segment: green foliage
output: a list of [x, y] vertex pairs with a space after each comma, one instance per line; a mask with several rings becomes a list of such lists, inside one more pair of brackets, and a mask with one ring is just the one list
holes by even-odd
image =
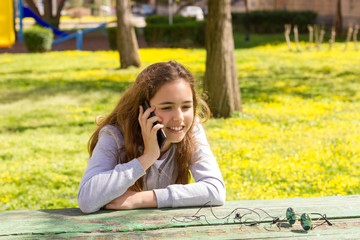
[[51, 50], [52, 42], [54, 37], [53, 33], [51, 29], [42, 27], [35, 25], [31, 27], [24, 30], [24, 42], [26, 47], [29, 52], [43, 52]]
[[108, 27], [110, 28], [106, 28], [108, 41], [110, 49], [115, 50], [117, 49], [117, 45], [116, 40], [117, 39], [116, 34], [116, 27]]
[[[146, 24], [151, 24], [149, 25], [156, 24], [169, 24], [169, 17], [167, 16], [158, 15], [154, 15], [152, 16], [146, 17], [145, 22], [146, 20]], [[177, 24], [182, 23], [192, 22], [196, 21], [196, 17], [184, 17], [180, 15], [177, 15], [173, 16], [173, 24]]]
[[164, 24], [148, 24], [144, 29], [145, 38], [147, 42], [150, 46], [164, 45], [168, 47], [203, 47], [205, 44], [205, 21], [190, 21], [188, 22], [181, 22], [170, 25], [168, 23]]
[[204, 46], [205, 42], [205, 21], [200, 21], [202, 22], [196, 21], [196, 17], [185, 17], [178, 15], [173, 16], [173, 23], [171, 26], [169, 23], [169, 17], [167, 16], [154, 15], [146, 18], [146, 26], [144, 29], [145, 38], [149, 46], [184, 47], [200, 47]]
[[[310, 11], [292, 11], [280, 10], [270, 11], [260, 10], [258, 11], [251, 11], [249, 14], [249, 24], [251, 33], [277, 33], [284, 32], [284, 25], [287, 24], [298, 25], [299, 32], [307, 32], [307, 24], [314, 24], [317, 16], [316, 12]], [[232, 19], [234, 31], [239, 31], [244, 32], [246, 28], [246, 13], [232, 13]]]
[[[154, 15], [152, 16], [146, 17], [146, 24], [147, 24], [145, 28], [136, 28], [135, 32], [137, 36], [144, 35], [148, 45], [151, 47], [153, 46], [170, 47], [199, 47], [204, 46], [205, 42], [205, 26], [204, 22], [197, 22], [194, 17], [185, 17], [177, 15], [173, 17], [173, 25], [169, 25], [169, 20], [167, 16]], [[116, 27], [112, 27], [106, 29], [108, 36], [108, 40], [110, 49], [115, 50], [117, 49], [116, 44]]]

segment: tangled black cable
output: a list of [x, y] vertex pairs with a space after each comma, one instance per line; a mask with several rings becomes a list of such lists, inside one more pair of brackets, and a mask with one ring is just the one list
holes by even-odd
[[[230, 213], [223, 217], [218, 217], [214, 212], [212, 207], [211, 200], [199, 208], [194, 215], [188, 215], [174, 216], [171, 221], [174, 222], [189, 223], [199, 221], [203, 218], [207, 224], [212, 224], [208, 220], [206, 215], [197, 215], [201, 210], [209, 204], [210, 210], [214, 218], [221, 220], [225, 220], [224, 224], [225, 223], [229, 223], [231, 217], [233, 214], [233, 222], [241, 224], [248, 226], [253, 226], [258, 225], [264, 220], [258, 212], [261, 211], [267, 215], [267, 217], [271, 218], [272, 220], [271, 224], [275, 224], [280, 221], [280, 217], [274, 217], [272, 216], [264, 210], [259, 208], [252, 209], [246, 208], [237, 208], [233, 209]], [[247, 211], [244, 214], [240, 214], [243, 210]], [[255, 214], [255, 218], [250, 217]]]
[[[263, 222], [270, 222], [270, 229], [267, 225], [263, 228], [268, 231], [273, 231], [272, 226], [275, 225], [280, 229], [282, 227], [291, 227], [298, 220], [299, 220], [304, 231], [311, 230], [326, 223], [330, 226], [334, 225], [327, 219], [326, 214], [316, 213], [303, 213], [300, 218], [296, 217], [297, 215], [293, 209], [294, 208], [289, 207], [286, 212], [286, 217], [280, 220], [280, 216], [273, 216], [264, 210], [260, 208], [248, 209], [250, 208], [237, 208], [233, 209], [230, 213], [223, 217], [218, 217], [214, 212], [212, 207], [211, 200], [199, 208], [194, 215], [188, 215], [174, 216], [171, 221], [174, 222], [189, 223], [203, 219], [205, 220], [207, 224], [211, 224], [208, 220], [206, 215], [198, 215], [203, 208], [209, 204], [210, 210], [214, 218], [218, 220], [225, 220], [224, 224], [229, 223], [231, 216], [235, 216], [232, 219], [234, 223], [238, 223], [246, 226], [253, 226], [258, 225]], [[321, 217], [313, 221], [310, 216], [310, 215], [316, 215]], [[323, 219], [323, 222], [319, 224], [314, 225], [313, 222]], [[263, 219], [259, 211], [266, 215]], [[245, 209], [246, 212], [242, 214]]]

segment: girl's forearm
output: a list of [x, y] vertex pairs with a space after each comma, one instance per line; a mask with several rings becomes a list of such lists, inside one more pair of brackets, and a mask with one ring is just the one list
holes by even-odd
[[145, 171], [155, 162], [157, 158], [150, 156], [144, 154], [144, 155], [141, 156], [137, 158], [140, 163], [144, 169]]
[[117, 209], [115, 210], [126, 209], [147, 208], [153, 208], [157, 207], [157, 200], [154, 191], [148, 191], [136, 192], [128, 190], [122, 195], [112, 201], [106, 205], [105, 204], [105, 209]]
[[136, 198], [135, 202], [137, 203], [136, 208], [156, 208], [157, 206], [157, 201], [156, 196], [154, 191], [150, 190], [151, 191], [147, 191], [137, 192], [135, 193], [134, 198]]

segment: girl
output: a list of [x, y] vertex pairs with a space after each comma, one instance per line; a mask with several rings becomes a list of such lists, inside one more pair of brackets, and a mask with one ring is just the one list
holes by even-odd
[[[78, 193], [78, 201], [80, 209], [85, 213], [95, 212], [102, 208], [109, 209], [121, 209], [179, 207], [202, 205], [209, 201], [214, 205], [222, 205], [225, 201], [225, 186], [217, 163], [207, 142], [204, 130], [200, 123], [200, 118], [196, 113], [200, 100], [209, 116], [208, 106], [198, 98], [195, 90], [194, 79], [191, 73], [178, 63], [172, 61], [153, 64], [142, 71], [137, 78], [133, 86], [126, 91], [113, 111], [101, 122], [89, 141], [89, 147], [90, 157], [87, 168], [81, 181]], [[157, 132], [161, 128], [167, 137], [165, 143], [160, 150], [157, 139]], [[152, 106], [145, 111], [141, 105], [147, 100]], [[196, 183], [189, 184], [190, 174], [189, 169]], [[155, 116], [149, 116], [153, 111]]]

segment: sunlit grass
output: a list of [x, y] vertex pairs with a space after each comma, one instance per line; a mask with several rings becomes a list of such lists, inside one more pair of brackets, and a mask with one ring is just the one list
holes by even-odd
[[[356, 194], [360, 193], [360, 168], [359, 164], [360, 148], [360, 104], [359, 97], [360, 55], [350, 44], [347, 52], [343, 51], [344, 44], [336, 44], [331, 52], [325, 44], [318, 52], [315, 48], [306, 51], [307, 43], [301, 43], [302, 52], [289, 52], [285, 44], [274, 46], [267, 45], [250, 49], [236, 50], [237, 73], [242, 93], [244, 113], [236, 113], [229, 119], [210, 119], [205, 125], [209, 141], [220, 165], [227, 186], [227, 200], [256, 199]], [[77, 188], [86, 167], [88, 155], [86, 148], [87, 141], [95, 128], [94, 117], [109, 113], [125, 89], [132, 84], [139, 72], [153, 62], [175, 60], [184, 64], [193, 71], [201, 89], [201, 82], [204, 76], [206, 52], [201, 49], [140, 49], [142, 68], [119, 69], [119, 57], [117, 52], [53, 52], [42, 54], [0, 54], [0, 210], [77, 207]]]

